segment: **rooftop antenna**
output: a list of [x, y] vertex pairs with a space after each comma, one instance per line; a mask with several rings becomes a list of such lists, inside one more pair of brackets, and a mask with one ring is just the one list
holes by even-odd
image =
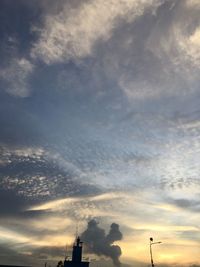
[[67, 245], [66, 243], [65, 250], [65, 261], [67, 258]]
[[78, 221], [76, 223], [76, 233], [75, 236], [77, 240], [79, 234]]

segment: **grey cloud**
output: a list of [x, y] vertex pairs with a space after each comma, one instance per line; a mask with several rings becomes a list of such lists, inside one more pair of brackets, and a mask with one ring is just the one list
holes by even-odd
[[43, 143], [45, 142], [44, 133], [43, 135], [41, 128], [37, 126], [40, 122], [36, 114], [33, 114], [29, 109], [28, 105], [24, 103], [19, 104], [17, 100], [12, 98], [12, 100], [7, 96], [1, 94], [0, 117], [1, 131], [0, 132], [1, 146], [5, 145], [12, 146], [25, 146], [29, 145], [34, 146], [39, 144], [43, 139]]
[[55, 234], [55, 231], [47, 229], [40, 230], [30, 226], [30, 220], [35, 220], [33, 219], [39, 220], [45, 217], [52, 215], [49, 211], [39, 210], [28, 210], [34, 205], [39, 204], [43, 201], [40, 199], [33, 199], [26, 197], [28, 196], [19, 195], [16, 190], [6, 190], [0, 189], [0, 225], [6, 230], [13, 231], [13, 233], [17, 232], [19, 234], [35, 238], [41, 236], [45, 237], [46, 235]]
[[20, 0], [17, 4], [13, 2], [2, 0], [0, 6], [1, 4], [0, 15], [1, 35], [0, 54], [1, 58], [0, 69], [0, 76], [1, 80], [0, 85], [0, 90], [5, 92], [10, 95], [15, 97], [24, 98], [30, 96], [31, 90], [31, 81], [30, 79], [34, 70], [34, 64], [29, 58], [29, 51], [31, 42], [34, 38], [34, 34], [31, 28], [32, 24], [40, 21], [40, 16], [41, 12], [38, 5], [32, 5], [27, 4], [27, 1]]
[[109, 232], [106, 236], [104, 230], [100, 228], [95, 220], [92, 220], [88, 222], [88, 226], [86, 230], [81, 234], [81, 238], [88, 248], [89, 252], [94, 253], [98, 255], [104, 255], [111, 258], [116, 266], [120, 266], [121, 264], [119, 260], [119, 258], [121, 254], [121, 248], [118, 246], [113, 244], [114, 241], [117, 241], [122, 239], [122, 234], [119, 229], [119, 225], [115, 223], [112, 223], [110, 227], [111, 227]]
[[24, 197], [16, 194], [17, 193], [13, 190], [5, 190], [1, 189], [0, 192], [0, 212], [1, 216], [7, 216], [5, 215], [15, 216], [21, 212], [28, 207], [29, 203], [26, 202]]
[[1, 249], [0, 254], [1, 260], [1, 264], [5, 264], [8, 265], [8, 260], [7, 260], [9, 257], [9, 264], [13, 264], [21, 266], [22, 265], [27, 266], [31, 266], [40, 265], [42, 262], [42, 265], [48, 260], [49, 265], [51, 263], [56, 266], [56, 261], [52, 259], [54, 258], [52, 257], [59, 257], [64, 258], [64, 248], [60, 247], [53, 246], [51, 247], [47, 247], [35, 248], [30, 246], [26, 244], [23, 245], [25, 246], [20, 246], [20, 252], [15, 249], [17, 248], [12, 248], [12, 244], [7, 243], [3, 243], [0, 247]]
[[[31, 257], [18, 252], [14, 249], [13, 249], [11, 244], [7, 243], [4, 243], [0, 245], [0, 250], [1, 264], [5, 264], [6, 265], [11, 264], [15, 264], [21, 266], [21, 265], [28, 266], [33, 264], [33, 259], [31, 259]], [[9, 257], [9, 262], [8, 260]]]
[[169, 202], [169, 203], [174, 205], [180, 208], [188, 210], [193, 212], [197, 212], [197, 214], [200, 210], [200, 200], [197, 199], [198, 197], [194, 195], [194, 198], [193, 199], [189, 198], [177, 198], [171, 199], [173, 198], [167, 198], [167, 202]]
[[26, 59], [24, 58], [20, 58], [18, 59], [14, 59], [10, 62], [8, 66], [2, 69], [0, 69], [0, 78], [4, 80], [6, 82], [2, 85], [8, 93], [14, 96], [19, 97], [26, 97], [30, 95], [30, 87], [29, 82], [28, 80], [33, 71], [34, 67], [32, 63]]
[[[171, 60], [174, 65], [173, 66], [177, 72], [182, 71], [186, 68], [192, 68], [187, 60], [191, 60], [191, 64], [197, 65], [198, 68], [198, 51], [196, 55], [192, 55], [191, 53], [195, 52], [195, 43], [191, 43], [190, 47], [188, 46], [190, 41], [191, 41], [192, 37], [199, 28], [199, 19], [198, 12], [200, 7], [194, 4], [189, 5], [188, 1], [166, 1], [165, 5], [161, 9], [163, 19], [156, 25], [151, 35], [149, 40], [151, 45], [151, 41], [156, 42], [156, 46], [152, 45], [152, 50], [156, 55], [158, 57], [168, 57], [168, 64]], [[197, 61], [192, 58], [196, 56]], [[188, 50], [186, 53], [185, 49]], [[192, 73], [189, 74], [192, 76]], [[167, 35], [169, 38], [167, 39]], [[191, 50], [194, 49], [194, 51]]]
[[194, 240], [198, 242], [200, 237], [200, 235], [199, 231], [186, 231], [182, 232], [179, 232], [178, 235], [180, 238], [188, 240]]
[[[42, 229], [35, 227], [32, 224], [30, 228], [30, 222], [33, 220], [42, 220], [43, 218], [47, 218], [51, 216], [52, 216], [52, 212], [48, 211], [40, 210], [35, 211], [30, 210], [24, 211], [20, 211], [14, 210], [16, 211], [11, 213], [13, 214], [6, 215], [8, 214], [2, 214], [1, 212], [1, 218], [0, 220], [1, 226], [10, 231], [16, 232], [21, 235], [24, 236], [31, 238], [35, 240], [41, 240], [41, 239], [46, 237], [47, 236], [53, 236], [60, 233], [61, 234], [63, 233], [63, 229], [57, 230], [48, 229], [44, 228]], [[31, 208], [31, 205], [37, 204], [39, 203], [28, 203], [27, 202], [26, 207]], [[25, 206], [24, 202], [23, 204], [23, 208]], [[55, 212], [53, 215], [55, 216]]]
[[74, 164], [67, 161], [60, 155], [51, 151], [46, 151], [40, 148], [35, 148], [7, 149], [4, 148], [3, 153], [1, 158], [3, 163], [0, 167], [1, 177], [0, 186], [6, 189], [10, 188], [17, 193], [35, 200], [38, 196], [41, 199], [48, 199], [70, 195], [83, 195], [88, 194], [92, 191], [99, 192], [98, 187], [88, 184], [87, 181], [81, 181], [82, 173]]
[[[157, 52], [153, 53], [150, 48], [150, 40], [157, 40], [154, 37], [154, 31], [158, 34], [158, 38], [162, 38], [163, 28], [170, 30], [173, 22], [176, 24], [177, 19], [174, 13], [183, 11], [185, 9], [184, 5], [177, 4], [173, 6], [172, 1], [166, 1], [156, 10], [155, 14], [149, 9], [133, 23], [121, 20], [117, 28], [113, 29], [112, 36], [106, 43], [97, 42], [95, 46], [92, 63], [92, 71], [90, 75], [90, 81], [94, 79], [94, 85], [90, 88], [96, 88], [97, 94], [100, 92], [98, 101], [106, 99], [110, 93], [117, 103], [121, 110], [125, 105], [122, 100], [124, 96], [128, 96], [130, 103], [135, 111], [140, 110], [156, 113], [158, 109], [161, 114], [164, 114], [163, 119], [171, 113], [171, 116], [183, 111], [183, 107], [190, 110], [192, 108], [191, 103], [196, 102], [195, 106], [198, 107], [198, 101], [194, 97], [197, 92], [198, 77], [193, 76], [194, 71], [191, 66], [188, 76], [180, 67], [179, 74], [177, 74], [176, 66], [168, 62], [169, 58], [174, 55], [166, 55], [163, 51], [159, 57]], [[78, 87], [80, 91], [88, 89], [83, 88], [81, 84], [85, 84], [84, 79], [79, 82], [80, 77], [74, 71], [69, 80], [67, 73], [66, 80], [62, 79], [64, 88], [68, 80], [74, 89]], [[178, 59], [182, 59], [182, 55], [177, 55]], [[87, 61], [86, 65], [90, 70], [91, 68]], [[64, 71], [62, 76], [66, 77]], [[166, 32], [164, 36], [169, 36]], [[193, 91], [193, 96], [189, 94]], [[83, 69], [86, 68], [83, 63]], [[161, 44], [157, 46], [161, 48]], [[87, 84], [87, 88], [91, 86]], [[185, 93], [180, 96], [183, 91]], [[158, 31], [154, 30], [158, 28]]]
[[[100, 28], [92, 24], [93, 35], [89, 36], [88, 43], [82, 41], [91, 33], [82, 22], [80, 36], [76, 27], [71, 37], [71, 43], [67, 38], [67, 47], [52, 47], [53, 55], [48, 53], [48, 46], [43, 50], [34, 50], [39, 44], [48, 45], [44, 41], [54, 24], [61, 26], [67, 12], [63, 6], [73, 9], [76, 14], [80, 14], [83, 7], [93, 7], [92, 1], [20, 1], [12, 6], [16, 16], [9, 12], [10, 30], [0, 43], [1, 55], [5, 54], [1, 63], [1, 76], [5, 80], [1, 83], [0, 100], [0, 135], [1, 145], [10, 147], [1, 150], [0, 165], [0, 185], [2, 189], [0, 199], [6, 200], [5, 193], [9, 188], [8, 199], [8, 206], [0, 206], [0, 213], [6, 218], [11, 215], [18, 219], [28, 220], [49, 216], [48, 212], [38, 211], [24, 211], [36, 197], [39, 202], [70, 196], [79, 196], [94, 195], [114, 188], [134, 192], [162, 189], [163, 195], [173, 194], [185, 188], [192, 190], [199, 187], [199, 135], [200, 131], [199, 120], [199, 74], [198, 43], [199, 5], [193, 6], [191, 1], [143, 1], [148, 4], [135, 9], [126, 5], [129, 1], [123, 1], [122, 9], [117, 9], [115, 1], [109, 1], [106, 5], [114, 4], [116, 12], [108, 23], [106, 30], [104, 21], [95, 18]], [[113, 206], [111, 201], [94, 204], [84, 199], [81, 203], [72, 205], [63, 211], [63, 216], [68, 216], [73, 219], [88, 219], [96, 208], [102, 211], [102, 205], [106, 214], [111, 210], [117, 214], [122, 213], [126, 217], [127, 205]], [[180, 208], [194, 212], [199, 212], [198, 200], [195, 195], [193, 199], [167, 199], [166, 202]], [[142, 220], [152, 216], [150, 208], [146, 213], [136, 210], [134, 215]], [[58, 38], [60, 46], [70, 28], [69, 24], [60, 31], [54, 32], [63, 34]], [[25, 151], [27, 147], [43, 148], [43, 153]], [[16, 7], [25, 5], [30, 8], [22, 8], [18, 25]], [[37, 230], [24, 228], [28, 236], [37, 235]], [[38, 231], [42, 236], [54, 232]], [[105, 14], [94, 8], [95, 15]], [[71, 25], [78, 22], [74, 16]], [[44, 258], [50, 252], [43, 250]], [[97, 1], [97, 7], [102, 5], [102, 1]], [[45, 24], [47, 16], [50, 24]], [[0, 12], [7, 14], [1, 7]], [[28, 73], [24, 66], [29, 66]], [[81, 209], [86, 212], [80, 215]], [[59, 55], [55, 52], [60, 48]], [[78, 50], [79, 44], [83, 50]], [[8, 87], [9, 83], [15, 87]], [[142, 1], [131, 1], [137, 3]]]
[[183, 208], [187, 208], [192, 206], [194, 203], [191, 201], [187, 199], [178, 199], [174, 200], [174, 203], [178, 206]]
[[199, 181], [198, 177], [194, 178], [190, 177], [183, 177], [185, 178], [180, 177], [176, 177], [176, 176], [172, 179], [168, 179], [171, 177], [164, 177], [164, 174], [163, 176], [160, 180], [158, 184], [157, 183], [158, 188], [166, 190], [170, 190], [168, 189], [174, 190], [178, 189], [189, 188], [193, 186], [195, 186], [197, 189], [199, 186]]
[[[107, 41], [112, 34], [112, 30], [115, 26], [116, 20], [127, 15], [133, 20], [142, 14], [146, 8], [146, 7], [158, 5], [158, 1], [153, 1], [150, 3], [147, 1], [139, 5], [137, 1], [123, 1], [116, 3], [111, 0], [107, 2], [97, 1], [94, 3], [89, 1], [82, 3], [76, 8], [70, 8], [66, 1], [63, 6], [62, 10], [58, 10], [58, 14], [50, 17], [49, 15], [45, 16], [45, 23], [44, 28], [40, 30], [40, 36], [38, 41], [34, 45], [31, 53], [33, 58], [40, 58], [49, 65], [55, 62], [62, 62], [63, 59], [68, 60], [72, 59], [76, 61], [80, 58], [84, 58], [91, 55], [95, 43], [99, 40]], [[85, 24], [77, 23], [79, 21], [81, 22], [84, 17], [85, 21]], [[94, 19], [98, 16], [98, 20]], [[82, 36], [85, 38], [83, 42]]]
[[47, 247], [49, 246], [43, 246], [45, 247], [33, 248], [32, 251], [32, 256], [37, 259], [42, 259], [46, 260], [54, 258], [58, 258], [59, 257], [63, 260], [65, 256], [65, 247], [60, 246], [53, 246]]

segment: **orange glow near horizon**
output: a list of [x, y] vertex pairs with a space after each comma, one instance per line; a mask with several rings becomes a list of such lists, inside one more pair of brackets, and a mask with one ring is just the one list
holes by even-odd
[[[75, 234], [76, 223], [78, 222], [79, 226], [79, 234], [85, 229], [88, 219], [84, 216], [90, 216], [90, 210], [88, 207], [93, 206], [92, 213], [102, 215], [107, 219], [108, 213], [106, 207], [108, 202], [112, 202], [113, 208], [109, 215], [111, 219], [104, 221], [100, 221], [99, 225], [101, 228], [101, 224], [108, 225], [108, 222], [118, 222], [120, 216], [120, 227], [124, 233], [124, 239], [114, 243], [120, 246], [122, 250], [121, 262], [135, 261], [148, 263], [150, 258], [149, 251], [149, 237], [153, 236], [155, 241], [162, 241], [162, 244], [153, 246], [153, 253], [156, 263], [160, 264], [164, 263], [168, 264], [177, 263], [185, 264], [188, 263], [200, 261], [198, 240], [189, 237], [192, 235], [199, 235], [198, 227], [194, 224], [185, 224], [179, 225], [172, 221], [160, 219], [159, 217], [153, 218], [155, 223], [151, 218], [145, 222], [139, 216], [135, 217], [135, 213], [126, 215], [123, 209], [127, 206], [129, 210], [130, 203], [134, 202], [137, 208], [144, 207], [143, 199], [132, 197], [132, 194], [114, 193], [102, 195], [96, 197], [82, 198], [74, 198], [62, 199], [45, 203], [28, 210], [42, 210], [51, 211], [48, 216], [43, 216], [38, 220], [30, 219], [30, 227], [39, 231], [47, 229], [53, 231], [54, 235], [46, 234], [42, 239], [33, 237], [31, 238], [21, 234], [14, 234], [5, 229], [2, 230], [5, 237], [14, 242], [25, 242], [31, 247], [41, 247], [45, 246], [49, 247], [54, 246], [64, 249], [66, 245], [70, 247], [73, 243]], [[78, 209], [80, 213], [80, 220], [75, 222], [61, 213], [67, 214], [67, 211], [71, 209], [72, 204], [74, 209]], [[164, 216], [169, 211], [164, 204], [158, 205], [152, 205], [156, 212], [164, 211]], [[188, 212], [181, 212], [179, 216], [188, 217]], [[62, 212], [55, 214], [58, 205]], [[193, 221], [197, 221], [198, 216], [193, 215]], [[129, 234], [123, 230], [127, 228], [130, 232]], [[169, 212], [174, 212], [173, 205]], [[23, 225], [23, 221], [18, 221], [19, 224]], [[82, 210], [82, 204], [87, 208]], [[176, 219], [176, 213], [172, 213], [175, 219]], [[123, 205], [122, 198], [125, 203], [127, 205]], [[145, 202], [148, 202], [146, 197]], [[195, 259], [194, 261], [190, 259]]]

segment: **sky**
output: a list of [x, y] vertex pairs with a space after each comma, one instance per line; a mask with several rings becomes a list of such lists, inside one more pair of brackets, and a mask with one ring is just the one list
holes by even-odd
[[[57, 261], [64, 258], [66, 245], [69, 252], [78, 227], [79, 234], [86, 230], [88, 221], [95, 219], [108, 235], [111, 223], [118, 224], [124, 239], [115, 242], [122, 250], [121, 262], [130, 266], [150, 266], [149, 238], [163, 242], [153, 247], [155, 262], [161, 266], [198, 266], [200, 262], [200, 168], [199, 164], [200, 148], [200, 0], [30, 0], [0, 0], [0, 207], [0, 264], [22, 264], [43, 267], [45, 262]], [[94, 267], [100, 256], [90, 254]], [[103, 264], [113, 265], [107, 261]]]

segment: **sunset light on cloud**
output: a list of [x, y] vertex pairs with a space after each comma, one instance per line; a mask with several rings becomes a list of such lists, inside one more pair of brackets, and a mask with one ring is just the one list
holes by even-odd
[[[77, 232], [81, 235], [92, 221], [99, 232], [104, 233], [103, 240], [109, 245], [120, 246], [122, 253], [120, 260], [123, 266], [150, 266], [149, 238], [163, 242], [153, 247], [156, 266], [200, 266], [200, 260], [200, 163], [200, 15], [200, 2], [195, 0], [55, 0], [12, 1], [8, 0], [1, 0], [0, 5], [0, 154], [0, 264], [11, 264], [30, 266], [44, 266], [45, 262], [53, 267], [69, 253]], [[91, 267], [103, 266], [113, 266], [108, 254], [84, 249], [84, 253], [91, 258]], [[115, 239], [109, 240], [112, 227], [120, 235]]]

